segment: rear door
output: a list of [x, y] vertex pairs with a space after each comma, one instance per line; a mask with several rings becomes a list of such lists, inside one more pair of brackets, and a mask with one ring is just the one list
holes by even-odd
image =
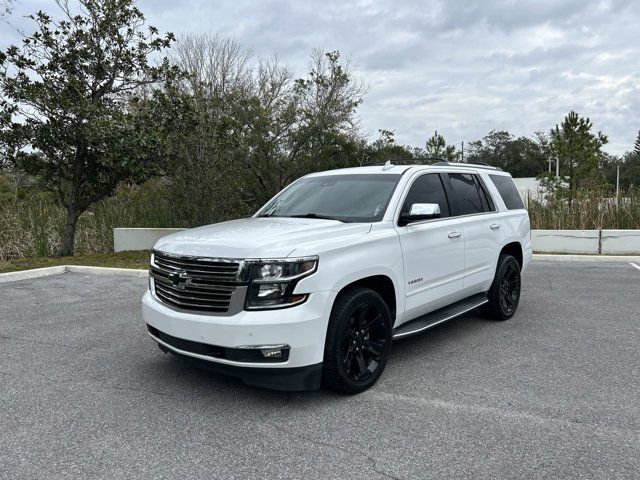
[[494, 275], [501, 243], [500, 225], [500, 215], [479, 175], [472, 173], [447, 173], [448, 186], [455, 201], [454, 206], [455, 215], [460, 221], [465, 242], [464, 267], [464, 296], [486, 291], [490, 288]]
[[450, 203], [445, 192], [442, 175], [437, 173], [425, 173], [415, 177], [409, 186], [402, 203], [401, 212], [408, 212], [413, 203], [438, 203], [441, 211], [440, 218], [420, 221], [404, 226], [398, 226], [399, 211], [395, 219], [403, 254], [405, 288], [405, 314], [404, 321], [410, 320], [459, 299], [463, 288], [464, 262], [464, 242], [459, 219], [452, 217]]

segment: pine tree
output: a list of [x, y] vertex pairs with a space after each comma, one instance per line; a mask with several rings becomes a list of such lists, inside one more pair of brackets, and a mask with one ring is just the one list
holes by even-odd
[[429, 157], [449, 161], [455, 161], [456, 155], [455, 147], [451, 145], [447, 145], [444, 137], [435, 131], [433, 136], [428, 139], [425, 146], [425, 152]]
[[560, 162], [561, 175], [569, 177], [571, 188], [574, 193], [582, 180], [597, 180], [599, 172], [598, 168], [604, 157], [602, 147], [608, 140], [606, 136], [601, 133], [592, 133], [593, 124], [588, 118], [582, 117], [572, 110], [560, 125], [556, 125], [550, 132], [550, 149], [552, 153]]

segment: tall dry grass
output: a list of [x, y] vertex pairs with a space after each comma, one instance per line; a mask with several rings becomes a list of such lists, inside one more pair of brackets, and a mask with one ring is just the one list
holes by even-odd
[[[75, 242], [75, 250], [77, 254], [86, 254], [113, 251], [113, 227], [172, 227], [181, 224], [176, 211], [172, 206], [162, 181], [153, 181], [139, 187], [121, 187], [115, 196], [95, 205], [79, 219]], [[15, 195], [6, 192], [0, 192], [0, 261], [15, 258], [53, 256], [59, 245], [66, 212], [49, 193], [39, 191], [29, 192], [23, 195]]]
[[640, 229], [640, 191], [633, 189], [621, 193], [618, 200], [607, 191], [598, 190], [580, 189], [572, 199], [565, 194], [552, 195], [545, 198], [529, 199], [528, 206], [532, 229]]

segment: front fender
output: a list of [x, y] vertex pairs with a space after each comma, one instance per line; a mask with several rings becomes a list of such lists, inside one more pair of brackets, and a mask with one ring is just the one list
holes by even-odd
[[[350, 284], [368, 277], [382, 275], [388, 277], [393, 282], [396, 301], [396, 314], [398, 319], [404, 314], [404, 302], [403, 261], [401, 248], [398, 236], [394, 229], [386, 229], [361, 236], [362, 240], [345, 245], [331, 248], [319, 253], [319, 263], [317, 273], [301, 280], [296, 287], [295, 293], [310, 293], [329, 290], [336, 294]], [[292, 256], [315, 254], [310, 251], [301, 252], [295, 251]]]

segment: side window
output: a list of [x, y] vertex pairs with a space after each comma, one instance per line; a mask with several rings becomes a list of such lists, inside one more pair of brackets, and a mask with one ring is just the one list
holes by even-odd
[[450, 212], [444, 188], [441, 180], [439, 174], [433, 173], [422, 175], [415, 180], [410, 189], [402, 208], [402, 213], [409, 213], [412, 204], [417, 203], [436, 203], [440, 206], [441, 214], [440, 218], [450, 217]]
[[511, 177], [499, 175], [490, 175], [490, 177], [496, 187], [508, 210], [523, 209], [525, 208], [521, 197]]
[[449, 176], [457, 205], [457, 215], [464, 215], [480, 213], [485, 212], [485, 207], [481, 198], [480, 193], [473, 174], [450, 173]]
[[496, 210], [494, 203], [481, 178], [476, 176], [476, 181], [481, 197], [485, 211], [492, 212]]

